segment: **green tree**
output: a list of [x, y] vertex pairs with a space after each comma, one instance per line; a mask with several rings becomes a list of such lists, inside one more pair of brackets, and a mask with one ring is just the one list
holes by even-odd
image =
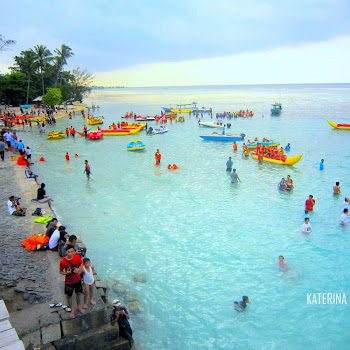
[[3, 51], [9, 50], [16, 42], [15, 40], [7, 40], [3, 37], [5, 36], [0, 35], [0, 52]]
[[60, 104], [62, 101], [62, 97], [61, 90], [58, 88], [48, 88], [47, 91], [47, 93], [43, 96], [42, 101], [42, 103], [51, 107], [53, 107], [56, 105]]
[[12, 72], [12, 73], [0, 76], [0, 88], [1, 102], [11, 105], [18, 105], [24, 102], [26, 96], [27, 78], [25, 74], [20, 72]]
[[74, 54], [69, 46], [62, 44], [60, 49], [55, 49], [54, 52], [58, 55], [54, 58], [56, 58], [56, 62], [57, 72], [56, 78], [55, 85], [57, 85], [59, 78], [61, 72], [63, 68], [63, 66], [67, 64], [67, 59], [73, 56], [74, 56]]
[[35, 53], [36, 57], [35, 61], [40, 69], [42, 85], [42, 97], [45, 93], [44, 82], [44, 73], [43, 73], [46, 67], [48, 66], [49, 62], [53, 60], [52, 54], [51, 53], [49, 49], [44, 45], [36, 45], [33, 50]]
[[23, 73], [26, 74], [28, 82], [27, 83], [27, 93], [26, 104], [28, 104], [29, 100], [29, 96], [31, 79], [38, 67], [36, 60], [36, 55], [34, 51], [32, 50], [23, 50], [25, 51], [21, 51], [20, 56], [15, 56], [14, 59], [16, 63], [17, 64], [13, 67], [10, 68], [14, 71], [18, 71]]

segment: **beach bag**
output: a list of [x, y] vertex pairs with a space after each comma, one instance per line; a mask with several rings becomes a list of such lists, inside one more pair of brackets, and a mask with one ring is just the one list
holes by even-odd
[[36, 208], [34, 212], [33, 211], [32, 216], [41, 216], [39, 217], [43, 216], [42, 209], [40, 208]]

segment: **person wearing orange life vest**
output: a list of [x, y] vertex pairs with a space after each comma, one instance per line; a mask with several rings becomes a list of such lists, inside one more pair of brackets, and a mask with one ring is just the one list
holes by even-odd
[[159, 166], [160, 164], [161, 159], [161, 155], [159, 150], [158, 148], [155, 154], [155, 161], [157, 162], [154, 164]]
[[69, 129], [67, 127], [65, 132], [67, 137], [69, 137]]
[[68, 162], [70, 159], [70, 157], [68, 152], [66, 152], [65, 158]]
[[177, 170], [178, 168], [179, 167], [175, 164], [173, 164], [172, 167], [173, 170]]
[[236, 151], [238, 150], [238, 147], [236, 142], [234, 140], [233, 146], [233, 150]]
[[173, 169], [171, 168], [173, 167], [169, 164], [167, 168], [169, 170]]

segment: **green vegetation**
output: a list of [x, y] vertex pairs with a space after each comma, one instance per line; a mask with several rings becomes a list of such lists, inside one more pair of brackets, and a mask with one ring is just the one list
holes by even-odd
[[[65, 71], [63, 67], [67, 65], [67, 60], [74, 55], [73, 50], [68, 46], [62, 43], [61, 47], [54, 50], [54, 54], [44, 45], [37, 45], [32, 49], [21, 51], [19, 55], [14, 57], [14, 65], [10, 67], [11, 73], [5, 74], [0, 74], [0, 103], [15, 105], [32, 103], [33, 99], [39, 96], [43, 96], [43, 103], [52, 106], [62, 102], [77, 101], [82, 101], [90, 92], [93, 79], [92, 75], [85, 70], [78, 68], [71, 71]], [[16, 42], [12, 40], [6, 40], [0, 34], [0, 51], [9, 50], [11, 46]]]
[[62, 97], [61, 90], [58, 88], [49, 88], [46, 90], [48, 90], [46, 94], [42, 97], [42, 103], [48, 106], [53, 107], [56, 105], [60, 104], [62, 101]]

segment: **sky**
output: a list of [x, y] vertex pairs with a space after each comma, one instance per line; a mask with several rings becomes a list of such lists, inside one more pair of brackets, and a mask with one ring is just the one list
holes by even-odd
[[63, 43], [71, 47], [75, 55], [68, 62], [66, 69], [73, 69], [78, 66], [87, 70], [95, 76], [94, 84], [104, 86], [155, 86], [233, 84], [304, 83], [350, 83], [350, 71], [346, 66], [350, 59], [350, 0], [265, 0], [166, 0], [130, 1], [86, 0], [36, 0], [34, 5], [26, 0], [0, 0], [2, 12], [9, 14], [2, 17], [0, 34], [17, 42], [12, 50], [0, 53], [0, 70], [3, 74], [13, 63], [13, 56], [38, 44], [44, 44], [52, 51]]

